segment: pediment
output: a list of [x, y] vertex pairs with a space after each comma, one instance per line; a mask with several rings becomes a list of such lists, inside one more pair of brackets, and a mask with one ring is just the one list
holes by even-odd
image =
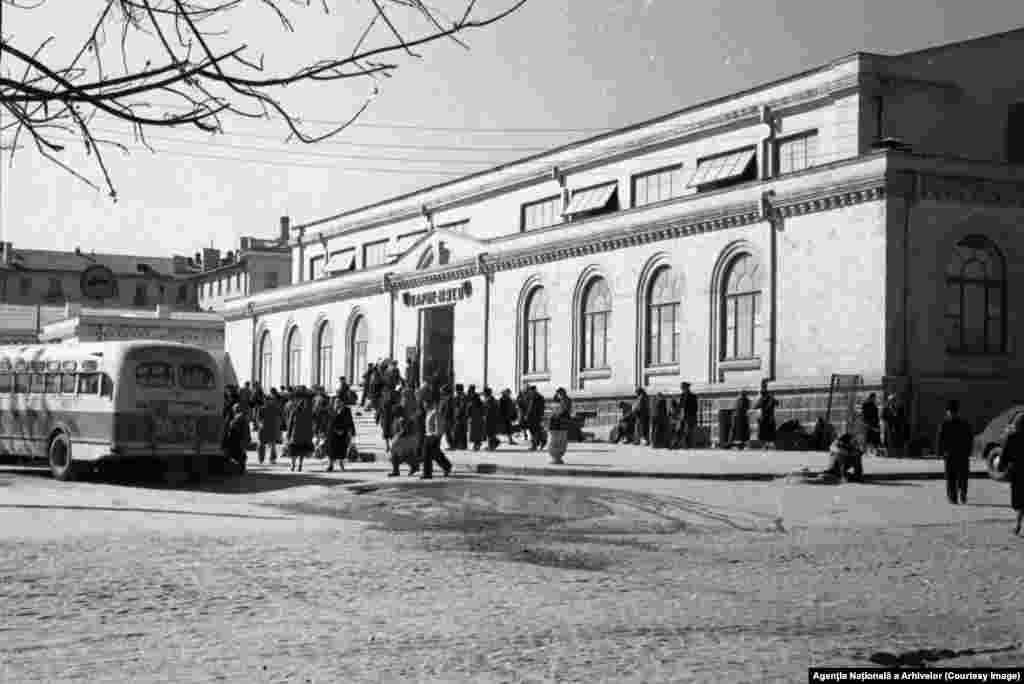
[[394, 263], [394, 273], [411, 273], [441, 268], [474, 259], [486, 251], [484, 243], [477, 239], [459, 232], [441, 228], [429, 232], [422, 236], [405, 249]]

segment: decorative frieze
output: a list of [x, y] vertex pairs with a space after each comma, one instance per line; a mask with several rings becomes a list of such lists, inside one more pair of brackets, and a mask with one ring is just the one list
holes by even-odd
[[963, 204], [987, 205], [1011, 207], [1024, 207], [1024, 183], [997, 181], [972, 177], [920, 174], [918, 186], [918, 199]]
[[806, 215], [879, 200], [885, 197], [886, 192], [885, 177], [875, 177], [835, 186], [822, 188], [810, 193], [788, 196], [781, 196], [774, 201], [775, 211], [783, 218]]

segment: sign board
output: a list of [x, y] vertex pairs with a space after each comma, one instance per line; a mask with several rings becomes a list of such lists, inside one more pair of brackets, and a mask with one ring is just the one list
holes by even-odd
[[403, 302], [406, 306], [413, 307], [452, 303], [469, 298], [472, 294], [472, 283], [466, 280], [459, 286], [419, 292], [405, 292], [402, 296]]
[[81, 289], [84, 296], [91, 299], [110, 299], [115, 297], [117, 293], [117, 285], [114, 273], [106, 266], [95, 264], [84, 269], [81, 278]]

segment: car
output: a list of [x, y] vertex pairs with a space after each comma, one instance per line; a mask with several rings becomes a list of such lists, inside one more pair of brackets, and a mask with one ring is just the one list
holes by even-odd
[[984, 429], [974, 438], [973, 457], [984, 459], [987, 464], [990, 478], [1001, 481], [1007, 481], [1009, 461], [1003, 456], [1003, 448], [1006, 438], [1010, 434], [1017, 419], [1024, 411], [1024, 404], [1017, 404], [1001, 413], [990, 421]]

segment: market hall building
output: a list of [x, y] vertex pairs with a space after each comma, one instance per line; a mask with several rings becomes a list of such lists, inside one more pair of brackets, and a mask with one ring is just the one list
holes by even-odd
[[899, 55], [854, 54], [800, 74], [384, 202], [292, 227], [292, 285], [226, 303], [226, 345], [232, 359], [251, 361], [237, 373], [268, 385], [335, 384], [337, 376], [361, 377], [368, 363], [387, 357], [418, 366], [421, 377], [440, 370], [461, 384], [514, 389], [533, 383], [549, 398], [560, 385], [569, 391], [577, 406], [608, 415], [639, 386], [668, 393], [690, 380], [710, 411], [767, 380], [781, 402], [778, 421], [824, 416], [831, 374], [859, 374], [863, 392], [900, 392], [908, 402], [914, 433], [933, 435], [947, 398], [960, 398], [967, 417], [980, 423], [1023, 395], [1024, 363], [1019, 337], [1024, 304], [1024, 83], [1012, 65], [1024, 63], [1024, 28], [1009, 32]]

